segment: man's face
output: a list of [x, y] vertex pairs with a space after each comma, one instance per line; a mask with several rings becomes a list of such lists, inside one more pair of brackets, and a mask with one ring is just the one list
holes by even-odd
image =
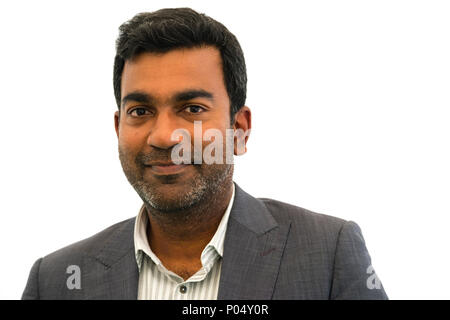
[[[190, 132], [193, 156], [194, 152], [194, 121], [202, 121], [202, 133], [211, 128], [218, 129], [225, 138], [225, 130], [230, 127], [230, 110], [229, 99], [224, 83], [220, 52], [211, 46], [191, 49], [177, 49], [163, 54], [143, 53], [126, 62], [123, 70], [121, 86], [122, 103], [120, 109], [115, 115], [115, 122], [119, 143], [119, 155], [125, 175], [146, 204], [160, 211], [179, 211], [190, 207], [216, 192], [227, 180], [231, 181], [233, 169], [231, 164], [192, 164], [176, 166], [170, 166], [172, 148], [182, 140], [171, 140], [173, 131], [181, 128]], [[203, 142], [203, 148], [210, 142]]]

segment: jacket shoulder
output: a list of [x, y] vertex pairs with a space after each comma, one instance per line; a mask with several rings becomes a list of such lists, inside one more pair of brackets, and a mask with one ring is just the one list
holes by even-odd
[[312, 211], [304, 208], [273, 199], [265, 198], [258, 198], [258, 200], [262, 201], [265, 206], [277, 222], [282, 224], [290, 221], [293, 227], [316, 232], [334, 233], [337, 234], [348, 221], [344, 219], [329, 215]]
[[54, 262], [71, 259], [72, 260], [85, 256], [89, 255], [93, 255], [102, 250], [102, 248], [107, 244], [109, 240], [115, 233], [124, 229], [131, 226], [129, 225], [134, 225], [135, 217], [133, 217], [117, 223], [108, 227], [105, 229], [89, 237], [71, 244], [55, 251], [43, 257], [43, 261]]
[[[133, 245], [133, 230], [135, 217], [133, 217], [113, 225], [87, 238], [64, 247], [40, 258], [36, 261], [31, 269], [25, 290], [23, 291], [22, 299], [66, 299], [61, 293], [69, 291], [65, 289], [67, 273], [74, 268], [84, 266], [84, 271], [89, 272], [89, 268], [86, 267], [86, 261], [92, 261], [89, 259], [95, 259], [104, 264], [98, 257], [105, 248], [110, 247], [114, 247], [118, 241], [126, 241], [128, 246]], [[123, 238], [124, 234], [128, 239]], [[95, 264], [89, 264], [90, 267]]]
[[[291, 225], [280, 269], [277, 287], [274, 297], [280, 299], [387, 299], [386, 293], [372, 267], [371, 260], [359, 225], [352, 221], [312, 211], [276, 200], [265, 198], [259, 198], [278, 224]], [[372, 278], [376, 279], [375, 284], [369, 283]]]

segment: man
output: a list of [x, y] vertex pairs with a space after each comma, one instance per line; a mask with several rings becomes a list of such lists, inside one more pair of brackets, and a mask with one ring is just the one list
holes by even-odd
[[[191, 9], [181, 8], [139, 14], [120, 27], [114, 66], [114, 89], [118, 107], [114, 118], [119, 147], [119, 156], [125, 175], [144, 203], [137, 217], [121, 222], [93, 236], [37, 260], [31, 270], [22, 299], [387, 299], [386, 294], [374, 271], [359, 227], [353, 222], [321, 214], [270, 199], [257, 199], [246, 193], [232, 180], [233, 172], [229, 151], [237, 155], [244, 152], [251, 124], [251, 110], [245, 105], [247, 77], [243, 54], [237, 39], [220, 23]], [[229, 139], [228, 131], [241, 132]], [[227, 144], [219, 143], [225, 135]], [[206, 132], [215, 133], [207, 137]], [[217, 148], [209, 148], [214, 143]]]

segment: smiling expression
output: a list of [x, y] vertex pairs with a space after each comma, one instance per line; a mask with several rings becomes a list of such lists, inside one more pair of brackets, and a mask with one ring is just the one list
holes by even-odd
[[176, 211], [188, 208], [217, 191], [225, 180], [231, 180], [233, 169], [230, 164], [202, 164], [172, 165], [170, 157], [172, 148], [181, 141], [171, 139], [172, 132], [180, 128], [187, 130], [194, 138], [194, 121], [202, 121], [202, 130], [217, 129], [225, 135], [225, 130], [230, 127], [230, 102], [224, 82], [220, 53], [215, 47], [199, 47], [190, 49], [178, 49], [163, 53], [142, 53], [130, 60], [126, 61], [122, 75], [121, 90], [122, 101], [119, 112], [115, 113], [115, 123], [119, 144], [119, 155], [125, 175], [145, 203], [161, 211]]

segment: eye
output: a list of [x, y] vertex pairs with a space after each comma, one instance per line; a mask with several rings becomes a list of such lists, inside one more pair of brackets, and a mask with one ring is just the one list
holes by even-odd
[[140, 117], [142, 116], [151, 114], [151, 112], [147, 109], [142, 107], [138, 107], [129, 111], [128, 114], [132, 115], [134, 117]]
[[198, 105], [188, 105], [184, 110], [191, 114], [198, 114], [204, 112], [205, 110], [204, 108]]

